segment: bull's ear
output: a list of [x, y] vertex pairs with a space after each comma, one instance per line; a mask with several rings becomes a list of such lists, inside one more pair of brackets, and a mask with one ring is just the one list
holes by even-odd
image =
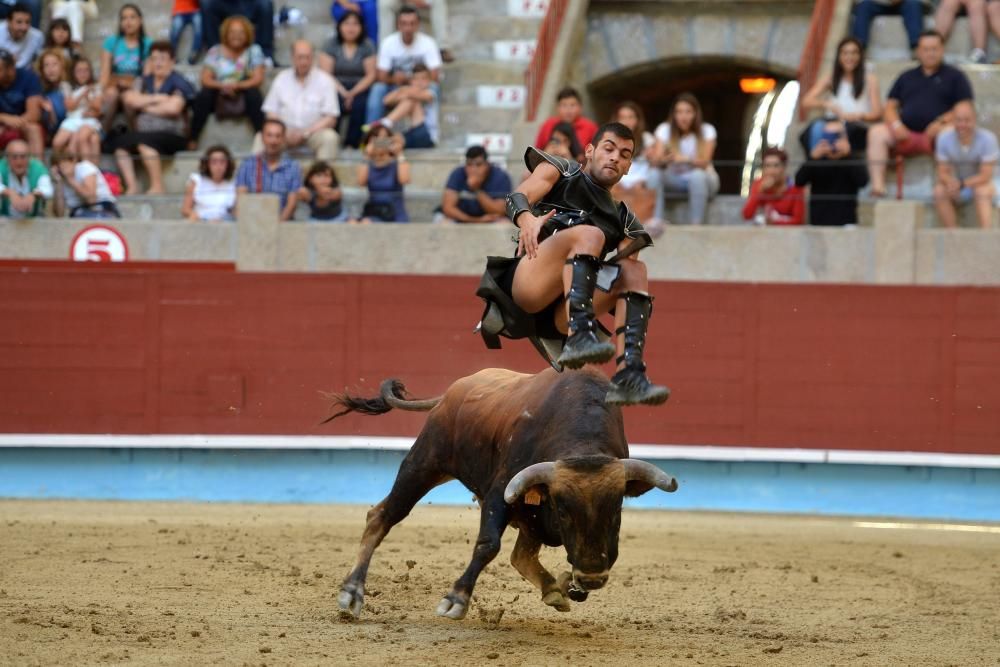
[[544, 485], [535, 485], [526, 490], [522, 497], [522, 499], [525, 505], [540, 506], [547, 496], [547, 487]]

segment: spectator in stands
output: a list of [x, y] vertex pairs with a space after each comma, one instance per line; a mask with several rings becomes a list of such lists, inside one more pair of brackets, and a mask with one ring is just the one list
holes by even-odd
[[536, 135], [535, 146], [543, 149], [550, 137], [555, 126], [560, 123], [567, 123], [572, 126], [580, 146], [584, 147], [592, 141], [597, 129], [596, 123], [583, 115], [582, 100], [577, 90], [571, 87], [565, 87], [557, 93], [556, 115], [545, 120]]
[[30, 25], [40, 29], [41, 25], [41, 16], [42, 0], [0, 0], [0, 19], [8, 19], [14, 8], [18, 3], [28, 8], [30, 15]]
[[[832, 74], [823, 75], [801, 100], [801, 107], [807, 111], [822, 111], [825, 116], [831, 116], [845, 122], [853, 151], [866, 149], [868, 125], [881, 119], [882, 107], [878, 80], [874, 73], [867, 71], [863, 46], [857, 38], [847, 37], [839, 42]], [[800, 138], [806, 153], [810, 153], [820, 139], [826, 122], [825, 118], [818, 118], [810, 123]]]
[[52, 154], [52, 176], [55, 187], [54, 211], [56, 216], [66, 216], [76, 218], [121, 218], [115, 199], [101, 171], [97, 166], [74, 153], [57, 151]]
[[[675, 100], [668, 120], [661, 123], [654, 132], [657, 143], [652, 155], [652, 163], [655, 168], [650, 185], [661, 187], [664, 192], [687, 193], [689, 205], [689, 223], [700, 224], [704, 222], [709, 199], [718, 193], [720, 185], [719, 176], [712, 165], [717, 141], [717, 132], [713, 125], [704, 121], [701, 107], [696, 97], [690, 93], [681, 93]], [[653, 217], [660, 220], [665, 219], [663, 195], [658, 195]]]
[[382, 125], [376, 125], [369, 131], [365, 141], [366, 162], [358, 166], [357, 179], [358, 186], [368, 187], [369, 197], [362, 211], [361, 223], [376, 222], [410, 222], [405, 206], [404, 186], [410, 182], [410, 167], [404, 156], [401, 137], [393, 134], [392, 130]]
[[505, 221], [505, 198], [513, 189], [510, 176], [501, 168], [490, 163], [487, 152], [482, 146], [474, 145], [466, 150], [464, 166], [455, 168], [448, 177], [439, 210], [435, 215], [434, 221], [442, 223], [487, 223]]
[[916, 53], [920, 65], [901, 74], [894, 83], [889, 93], [884, 116], [885, 122], [874, 125], [869, 129], [867, 150], [871, 180], [871, 195], [877, 197], [884, 196], [886, 165], [891, 149], [898, 155], [908, 156], [932, 153], [934, 141], [940, 132], [951, 125], [954, 106], [960, 101], [972, 99], [973, 95], [969, 80], [961, 71], [943, 62], [944, 42], [940, 34], [934, 31], [927, 31], [920, 36]]
[[366, 36], [366, 28], [359, 13], [346, 10], [338, 21], [335, 35], [328, 40], [319, 56], [320, 67], [334, 76], [339, 97], [339, 106], [348, 117], [343, 144], [353, 148], [359, 147], [362, 139], [362, 127], [365, 123], [369, 93], [376, 78], [376, 49], [372, 40]]
[[808, 161], [801, 166], [795, 175], [795, 185], [799, 188], [809, 187], [809, 220], [811, 225], [826, 226], [858, 224], [857, 204], [858, 192], [868, 184], [869, 176], [864, 161], [859, 155], [853, 154], [846, 125], [842, 120], [833, 118], [824, 122], [819, 140], [810, 152]]
[[551, 132], [542, 149], [548, 153], [580, 162], [584, 160], [584, 150], [577, 137], [575, 130], [570, 123], [560, 122], [553, 127]]
[[121, 6], [118, 14], [119, 22], [118, 34], [109, 36], [103, 42], [101, 58], [99, 86], [103, 93], [103, 126], [105, 131], [109, 131], [121, 106], [121, 95], [130, 88], [137, 77], [147, 73], [147, 60], [152, 40], [146, 36], [142, 14], [136, 5], [129, 3]]
[[959, 11], [964, 7], [968, 19], [970, 35], [973, 48], [968, 57], [973, 64], [985, 64], [987, 60], [986, 48], [988, 35], [988, 28], [986, 10], [986, 0], [939, 0], [937, 8], [934, 14], [934, 26], [947, 42]]
[[236, 196], [236, 185], [234, 180], [235, 162], [229, 149], [223, 145], [214, 145], [206, 150], [199, 164], [199, 171], [190, 175], [186, 185], [182, 213], [185, 218], [192, 221], [207, 221], [211, 222], [230, 221], [235, 220]]
[[[650, 162], [656, 147], [656, 139], [653, 134], [647, 131], [644, 112], [635, 102], [625, 101], [618, 104], [610, 120], [621, 123], [631, 130], [639, 145], [628, 172], [612, 190], [613, 196], [626, 204], [652, 235], [662, 232], [663, 222], [654, 217], [656, 200], [661, 191], [656, 187], [660, 181], [659, 174], [653, 177]], [[650, 187], [651, 181], [654, 187]]]
[[69, 29], [69, 40], [75, 49], [79, 49], [84, 39], [84, 18], [95, 20], [98, 16], [97, 0], [53, 0], [50, 6], [51, 18], [53, 22], [58, 20], [65, 21]]
[[38, 69], [43, 94], [41, 102], [41, 123], [47, 137], [52, 137], [64, 119], [67, 113], [66, 102], [71, 92], [70, 84], [66, 81], [67, 65], [60, 49], [45, 50], [41, 55], [38, 62]]
[[210, 48], [226, 41], [224, 31], [225, 20], [238, 16], [244, 17], [254, 29], [247, 31], [252, 44], [255, 39], [265, 58], [271, 59], [271, 65], [278, 66], [274, 59], [274, 10], [272, 0], [200, 0], [201, 7], [204, 47]]
[[335, 171], [331, 165], [322, 161], [316, 161], [307, 171], [303, 179], [304, 185], [298, 189], [298, 201], [308, 204], [310, 212], [309, 221], [322, 222], [344, 222], [348, 220], [348, 213], [343, 206], [341, 189]]
[[760, 225], [803, 225], [804, 209], [804, 197], [802, 191], [786, 173], [788, 157], [784, 150], [774, 147], [770, 147], [764, 151], [762, 176], [752, 183], [749, 196], [742, 212], [744, 219], [751, 220]]
[[71, 30], [68, 22], [63, 18], [57, 18], [51, 20], [48, 28], [45, 34], [44, 50], [57, 49], [61, 52], [67, 63], [71, 63], [79, 54], [77, 47], [71, 40]]
[[280, 220], [287, 221], [293, 218], [297, 202], [297, 192], [302, 183], [300, 166], [296, 162], [285, 157], [286, 143], [286, 128], [282, 121], [274, 119], [265, 119], [262, 131], [262, 152], [242, 161], [237, 171], [236, 182], [238, 193], [273, 193], [279, 196]]
[[[339, 34], [339, 25], [348, 14], [356, 14], [365, 34], [375, 45], [379, 41], [379, 10], [384, 3], [377, 0], [333, 0], [331, 6], [331, 14], [333, 19], [338, 25]], [[391, 21], [394, 17], [391, 12], [388, 17], [391, 22], [385, 26], [392, 25]]]
[[377, 122], [388, 127], [402, 131], [405, 148], [412, 149], [433, 148], [438, 140], [438, 110], [437, 89], [433, 84], [429, 70], [421, 62], [414, 67], [410, 83], [397, 88], [385, 96], [384, 103], [392, 108], [388, 115]]
[[410, 83], [414, 67], [418, 63], [423, 63], [431, 73], [431, 78], [436, 84], [439, 79], [441, 59], [437, 43], [434, 39], [419, 31], [420, 25], [419, 16], [414, 8], [407, 5], [400, 8], [396, 23], [397, 31], [386, 37], [380, 44], [377, 60], [377, 80], [372, 86], [368, 99], [366, 118], [370, 123], [385, 116], [383, 100], [385, 96], [396, 88]]
[[179, 46], [180, 38], [186, 26], [191, 26], [192, 40], [187, 62], [190, 65], [194, 65], [200, 56], [202, 48], [202, 17], [199, 0], [174, 0], [170, 30], [170, 43], [176, 54]]
[[38, 76], [30, 69], [16, 67], [14, 56], [9, 51], [0, 50], [0, 148], [5, 147], [8, 142], [14, 139], [22, 139], [27, 140], [31, 155], [41, 160], [44, 147], [44, 134], [40, 122], [41, 116], [42, 89]]
[[54, 194], [53, 185], [45, 164], [40, 160], [29, 156], [27, 143], [22, 140], [16, 139], [7, 144], [5, 156], [0, 162], [0, 216], [18, 219], [37, 217], [44, 213], [45, 200], [51, 200]]
[[974, 201], [979, 226], [985, 229], [991, 226], [996, 190], [993, 180], [994, 172], [1000, 153], [997, 137], [993, 132], [977, 126], [976, 110], [971, 100], [958, 102], [954, 110], [954, 126], [942, 131], [939, 135], [936, 144], [937, 180], [934, 190], [935, 203], [940, 221], [946, 227], [952, 228], [957, 226], [956, 207]]
[[392, 20], [403, 8], [408, 6], [416, 10], [430, 10], [430, 18], [435, 40], [440, 48], [440, 54], [443, 62], [452, 62], [454, 59], [449, 47], [451, 39], [449, 27], [447, 0], [379, 0], [379, 25], [386, 26], [393, 25]]
[[14, 55], [17, 67], [31, 67], [44, 46], [45, 39], [44, 34], [37, 28], [31, 26], [31, 10], [24, 4], [18, 3], [12, 7], [6, 20], [0, 23], [0, 49], [4, 49]]
[[1000, 0], [987, 0], [986, 10], [987, 12], [988, 23], [993, 34], [1000, 40]]
[[73, 62], [71, 76], [71, 92], [66, 98], [66, 117], [60, 125], [52, 140], [53, 150], [71, 152], [93, 162], [99, 160], [101, 140], [101, 93], [94, 80], [92, 64], [85, 58], [79, 58]]
[[201, 76], [201, 89], [194, 100], [189, 149], [194, 150], [210, 114], [215, 113], [217, 118], [231, 118], [248, 117], [255, 132], [261, 132], [264, 120], [263, 101], [260, 88], [264, 80], [266, 63], [262, 48], [254, 42], [254, 28], [245, 17], [236, 15], [225, 19], [221, 28], [221, 43], [211, 46], [205, 56]]
[[915, 49], [920, 35], [923, 29], [925, 4], [922, 0], [860, 0], [854, 5], [853, 16], [853, 24], [851, 35], [857, 38], [865, 48], [869, 45], [870, 37], [871, 22], [878, 16], [894, 14], [901, 15], [908, 38], [909, 49]]
[[[296, 40], [291, 47], [292, 67], [279, 73], [272, 83], [261, 108], [267, 117], [282, 120], [286, 127], [286, 146], [292, 149], [306, 144], [320, 161], [332, 161], [337, 155], [339, 138], [335, 129], [340, 113], [340, 109], [334, 80], [328, 73], [316, 67], [313, 46], [307, 40]], [[254, 152], [260, 152], [260, 138], [255, 138]]]

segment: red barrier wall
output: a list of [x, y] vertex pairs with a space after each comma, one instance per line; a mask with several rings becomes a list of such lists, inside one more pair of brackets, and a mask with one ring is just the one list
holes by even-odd
[[[384, 377], [399, 376], [415, 396], [439, 394], [454, 378], [491, 365], [537, 371], [543, 366], [527, 342], [505, 342], [504, 351], [488, 351], [471, 331], [481, 312], [473, 278], [372, 275], [237, 274], [208, 268], [48, 265], [17, 267], [0, 265], [0, 428], [3, 432], [325, 434], [414, 435], [424, 415], [395, 413], [379, 418], [351, 417], [321, 428], [326, 405], [318, 392], [350, 387], [373, 394]], [[657, 300], [648, 350], [652, 377], [670, 384], [675, 393], [665, 407], [627, 409], [628, 434], [632, 442], [986, 453], [1000, 453], [1000, 289], [693, 283], [655, 283]]]

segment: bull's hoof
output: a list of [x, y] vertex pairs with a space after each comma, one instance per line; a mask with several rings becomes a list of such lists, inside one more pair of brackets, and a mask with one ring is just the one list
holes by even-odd
[[563, 612], [569, 612], [571, 608], [570, 602], [566, 599], [561, 591], [555, 590], [544, 595], [542, 599], [543, 603], [554, 608], [558, 611]]
[[359, 618], [363, 607], [364, 593], [363, 585], [345, 584], [342, 589], [338, 597], [338, 604], [341, 610], [342, 617], [349, 615], [355, 619]]
[[459, 600], [453, 600], [450, 596], [446, 596], [439, 604], [436, 610], [437, 615], [455, 620], [460, 620], [464, 619], [468, 610], [468, 604]]

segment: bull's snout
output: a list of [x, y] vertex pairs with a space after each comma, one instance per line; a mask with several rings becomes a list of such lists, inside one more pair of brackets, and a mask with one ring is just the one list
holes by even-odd
[[588, 574], [574, 571], [573, 576], [574, 582], [581, 588], [588, 591], [602, 588], [606, 583], [610, 575], [606, 572]]

